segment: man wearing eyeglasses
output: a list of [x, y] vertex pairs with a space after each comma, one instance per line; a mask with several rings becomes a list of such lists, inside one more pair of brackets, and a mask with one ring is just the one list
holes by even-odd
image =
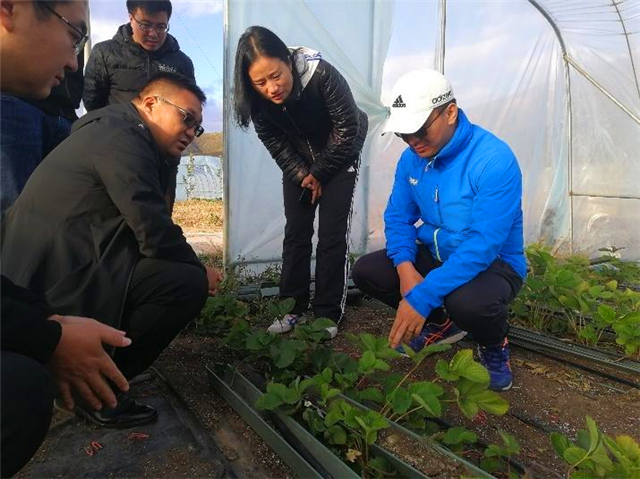
[[[70, 21], [55, 10], [58, 4], [66, 2], [36, 2], [40, 16], [48, 16], [57, 27], [65, 30], [65, 37], [71, 41], [76, 60], [67, 64], [62, 70], [54, 73], [54, 84], [50, 95], [45, 99], [32, 97], [31, 92], [27, 95], [14, 95], [6, 92], [1, 94], [0, 117], [3, 126], [0, 141], [0, 169], [2, 173], [0, 180], [0, 214], [4, 212], [16, 199], [31, 174], [43, 158], [69, 134], [71, 124], [76, 118], [75, 109], [79, 107], [82, 94], [83, 82], [82, 67], [83, 63], [82, 50], [87, 39], [85, 22]], [[34, 55], [47, 50], [36, 44], [32, 52], [22, 52], [21, 55]], [[27, 83], [22, 89], [30, 88]]]
[[398, 162], [393, 188], [384, 216], [385, 223], [386, 249], [363, 256], [355, 263], [352, 274], [354, 281], [362, 291], [398, 310], [389, 335], [391, 346], [403, 353], [406, 346], [417, 352], [431, 344], [456, 342], [469, 333], [477, 343], [480, 359], [489, 372], [491, 389], [501, 391], [510, 389], [512, 382], [507, 334], [508, 305], [519, 291], [527, 271], [523, 250], [522, 189], [521, 173], [516, 157], [505, 143], [489, 132], [471, 123], [457, 104], [451, 84], [444, 76], [434, 70], [415, 70], [399, 79], [394, 89], [394, 99], [384, 131], [396, 133], [408, 146]]
[[168, 33], [172, 9], [171, 1], [165, 0], [144, 0], [134, 1], [126, 1], [129, 14], [129, 23], [120, 26], [113, 39], [96, 44], [93, 48], [85, 70], [85, 88], [83, 98], [85, 108], [90, 111], [115, 103], [127, 103], [138, 94], [151, 76], [158, 72], [167, 72], [178, 73], [195, 80], [193, 64], [187, 55], [182, 52], [176, 39]]
[[[36, 169], [19, 198], [7, 212], [2, 223], [2, 272], [16, 283], [45, 298], [50, 307], [60, 314], [88, 316], [127, 333], [132, 345], [115, 351], [113, 361], [127, 380], [146, 370], [186, 324], [198, 314], [208, 294], [214, 294], [221, 276], [216, 270], [203, 266], [170, 215], [171, 179], [182, 152], [202, 131], [202, 106], [206, 99], [202, 90], [187, 78], [172, 73], [161, 73], [152, 78], [132, 102], [109, 106], [89, 113], [75, 122], [71, 136], [61, 143]], [[120, 391], [116, 391], [117, 406], [99, 408], [102, 402], [94, 396], [76, 404], [76, 412], [98, 426], [120, 428], [138, 426], [155, 420], [158, 414], [153, 408], [139, 403]], [[74, 404], [69, 394], [63, 397], [68, 408]]]

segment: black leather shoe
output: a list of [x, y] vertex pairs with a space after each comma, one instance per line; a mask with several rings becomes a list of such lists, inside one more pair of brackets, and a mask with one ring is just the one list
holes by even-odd
[[141, 404], [127, 394], [118, 392], [117, 397], [118, 405], [114, 408], [103, 407], [101, 411], [96, 411], [91, 408], [84, 405], [78, 404], [75, 409], [76, 413], [95, 425], [100, 427], [122, 429], [130, 428], [155, 422], [158, 418], [157, 410], [149, 405]]

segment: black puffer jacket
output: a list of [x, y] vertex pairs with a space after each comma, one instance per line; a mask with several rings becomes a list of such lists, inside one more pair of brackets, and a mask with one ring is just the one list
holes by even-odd
[[152, 75], [158, 72], [168, 72], [179, 73], [195, 80], [193, 63], [188, 56], [181, 51], [178, 42], [172, 35], [168, 34], [164, 43], [161, 48], [154, 52], [149, 52], [133, 40], [130, 23], [119, 27], [118, 31], [113, 39], [98, 43], [93, 48], [85, 72], [85, 85], [83, 99], [86, 110], [91, 111], [115, 103], [126, 103], [136, 96]]
[[294, 84], [292, 92], [282, 106], [263, 99], [257, 101], [252, 114], [252, 119], [257, 134], [287, 178], [298, 184], [310, 172], [322, 183], [326, 183], [338, 172], [357, 161], [365, 140], [368, 128], [368, 119], [365, 113], [358, 108], [346, 80], [333, 66], [321, 58], [319, 53], [303, 47], [292, 51], [294, 67]]

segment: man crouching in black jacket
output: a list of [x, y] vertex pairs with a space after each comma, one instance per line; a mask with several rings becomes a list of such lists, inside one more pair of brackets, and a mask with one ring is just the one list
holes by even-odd
[[[21, 195], [4, 217], [2, 227], [2, 246], [3, 274], [17, 284], [43, 296], [51, 309], [59, 314], [87, 316], [126, 332], [133, 344], [115, 351], [113, 360], [126, 379], [130, 379], [147, 369], [180, 331], [199, 313], [208, 293], [213, 295], [221, 276], [216, 270], [203, 266], [183, 235], [182, 230], [171, 221], [171, 210], [176, 170], [182, 152], [203, 130], [200, 124], [205, 95], [190, 79], [164, 72], [151, 79], [132, 103], [109, 106], [89, 113], [75, 123], [70, 137], [44, 159], [28, 181]], [[118, 406], [98, 411], [85, 403], [75, 410], [100, 426], [123, 428], [153, 421], [157, 416], [156, 411], [118, 393]]]

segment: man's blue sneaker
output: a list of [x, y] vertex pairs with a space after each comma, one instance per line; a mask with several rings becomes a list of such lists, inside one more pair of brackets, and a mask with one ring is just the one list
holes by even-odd
[[512, 386], [512, 372], [510, 364], [510, 354], [508, 340], [505, 338], [503, 342], [498, 344], [487, 346], [478, 346], [478, 352], [480, 357], [480, 361], [488, 370], [490, 377], [490, 382], [489, 389], [496, 391], [504, 391], [509, 390]]
[[[421, 351], [425, 346], [433, 344], [447, 344], [454, 343], [462, 339], [467, 333], [461, 330], [449, 319], [444, 324], [426, 323], [423, 328], [420, 334], [414, 338], [409, 342], [409, 346], [416, 352]], [[406, 356], [402, 346], [398, 346], [395, 350]]]

